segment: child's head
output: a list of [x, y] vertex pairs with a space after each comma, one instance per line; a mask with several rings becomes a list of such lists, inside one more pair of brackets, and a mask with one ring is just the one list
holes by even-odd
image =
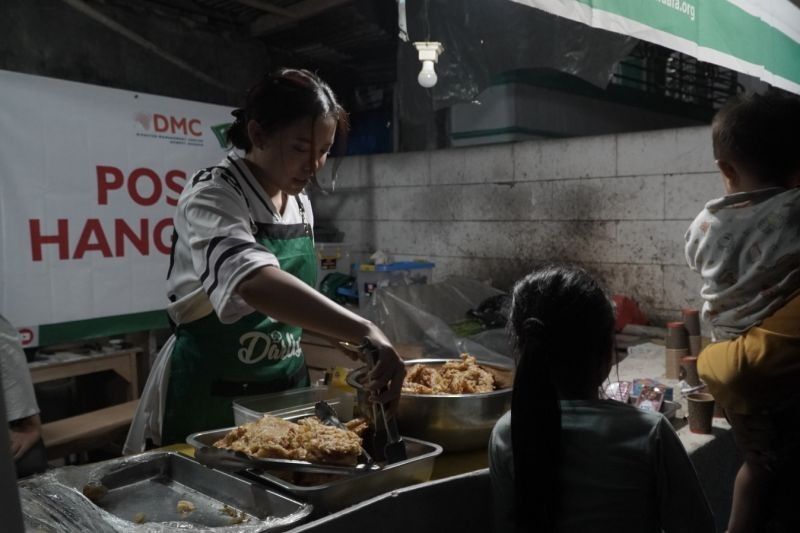
[[525, 359], [529, 369], [536, 368], [538, 372], [547, 372], [561, 397], [572, 398], [584, 397], [588, 394], [596, 398], [597, 389], [606, 378], [610, 369], [613, 346], [615, 316], [612, 302], [603, 287], [582, 268], [562, 266], [548, 266], [534, 271], [517, 283], [514, 289], [510, 322], [510, 328], [519, 359]]
[[800, 152], [797, 148], [797, 128], [800, 123], [800, 98], [770, 92], [763, 95], [741, 95], [731, 98], [716, 114], [712, 123], [712, 135], [714, 156], [722, 173], [728, 193], [747, 191], [773, 186], [791, 187], [800, 185]]
[[348, 127], [347, 114], [337, 100], [331, 88], [314, 73], [300, 69], [279, 69], [266, 76], [248, 91], [244, 107], [234, 111], [235, 121], [228, 131], [228, 139], [235, 147], [246, 151], [248, 161], [254, 164], [259, 178], [269, 186], [293, 194], [301, 191], [308, 182], [325, 163], [337, 133], [344, 133]]

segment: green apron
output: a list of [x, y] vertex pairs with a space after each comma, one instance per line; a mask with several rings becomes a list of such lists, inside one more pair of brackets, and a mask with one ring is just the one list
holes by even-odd
[[[176, 340], [172, 354], [162, 430], [162, 445], [183, 442], [190, 433], [234, 426], [232, 402], [237, 397], [275, 392], [308, 385], [309, 378], [300, 344], [302, 329], [278, 322], [256, 311], [232, 324], [222, 324], [213, 312], [207, 316], [192, 322], [178, 326], [175, 332]], [[306, 221], [301, 201], [295, 197], [302, 215], [303, 223], [290, 225], [270, 224], [254, 224], [255, 239], [277, 257], [282, 270], [292, 274], [313, 287], [316, 279], [316, 256], [310, 228]]]

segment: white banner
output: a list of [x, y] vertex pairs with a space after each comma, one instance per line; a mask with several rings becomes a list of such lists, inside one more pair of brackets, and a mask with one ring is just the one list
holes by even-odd
[[0, 296], [0, 313], [17, 327], [36, 331], [35, 326], [164, 309], [166, 304], [165, 288], [175, 204], [186, 180], [195, 170], [216, 164], [226, 154], [217, 133], [232, 121], [229, 108], [220, 106], [0, 71]]

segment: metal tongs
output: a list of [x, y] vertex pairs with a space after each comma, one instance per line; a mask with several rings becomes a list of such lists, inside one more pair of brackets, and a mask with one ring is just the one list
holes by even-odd
[[[378, 453], [382, 447], [387, 465], [408, 459], [405, 444], [399, 433], [395, 417], [387, 418], [385, 404], [373, 401], [372, 408], [373, 421], [375, 425], [373, 445], [373, 453]], [[366, 337], [359, 349], [364, 354], [368, 369], [372, 371], [377, 363], [379, 356], [379, 351]]]
[[[314, 409], [315, 416], [325, 425], [332, 426], [342, 429], [348, 430], [347, 426], [340, 421], [334, 407], [329, 404], [324, 400], [320, 400], [315, 404]], [[358, 463], [361, 464], [372, 467], [374, 465], [377, 467], [374, 460], [368, 452], [361, 446]]]

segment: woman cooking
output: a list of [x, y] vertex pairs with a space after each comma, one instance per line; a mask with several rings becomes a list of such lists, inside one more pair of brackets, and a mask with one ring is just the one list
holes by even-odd
[[336, 136], [347, 128], [347, 116], [329, 86], [314, 74], [305, 70], [281, 69], [266, 76], [248, 92], [244, 107], [237, 110], [227, 138], [244, 156], [232, 152], [216, 166], [200, 170], [188, 182], [178, 202], [167, 281], [168, 313], [175, 326], [174, 334], [164, 346], [152, 370], [125, 446], [125, 454], [143, 451], [147, 437], [160, 446], [184, 441], [189, 433], [234, 425], [231, 400], [242, 396], [274, 392], [308, 385], [308, 374], [299, 342], [304, 328], [347, 342], [360, 343], [366, 338], [379, 349], [379, 359], [368, 384], [378, 402], [397, 400], [406, 370], [388, 339], [375, 325], [315, 292], [316, 258], [312, 233], [313, 215], [305, 189], [325, 162]]

